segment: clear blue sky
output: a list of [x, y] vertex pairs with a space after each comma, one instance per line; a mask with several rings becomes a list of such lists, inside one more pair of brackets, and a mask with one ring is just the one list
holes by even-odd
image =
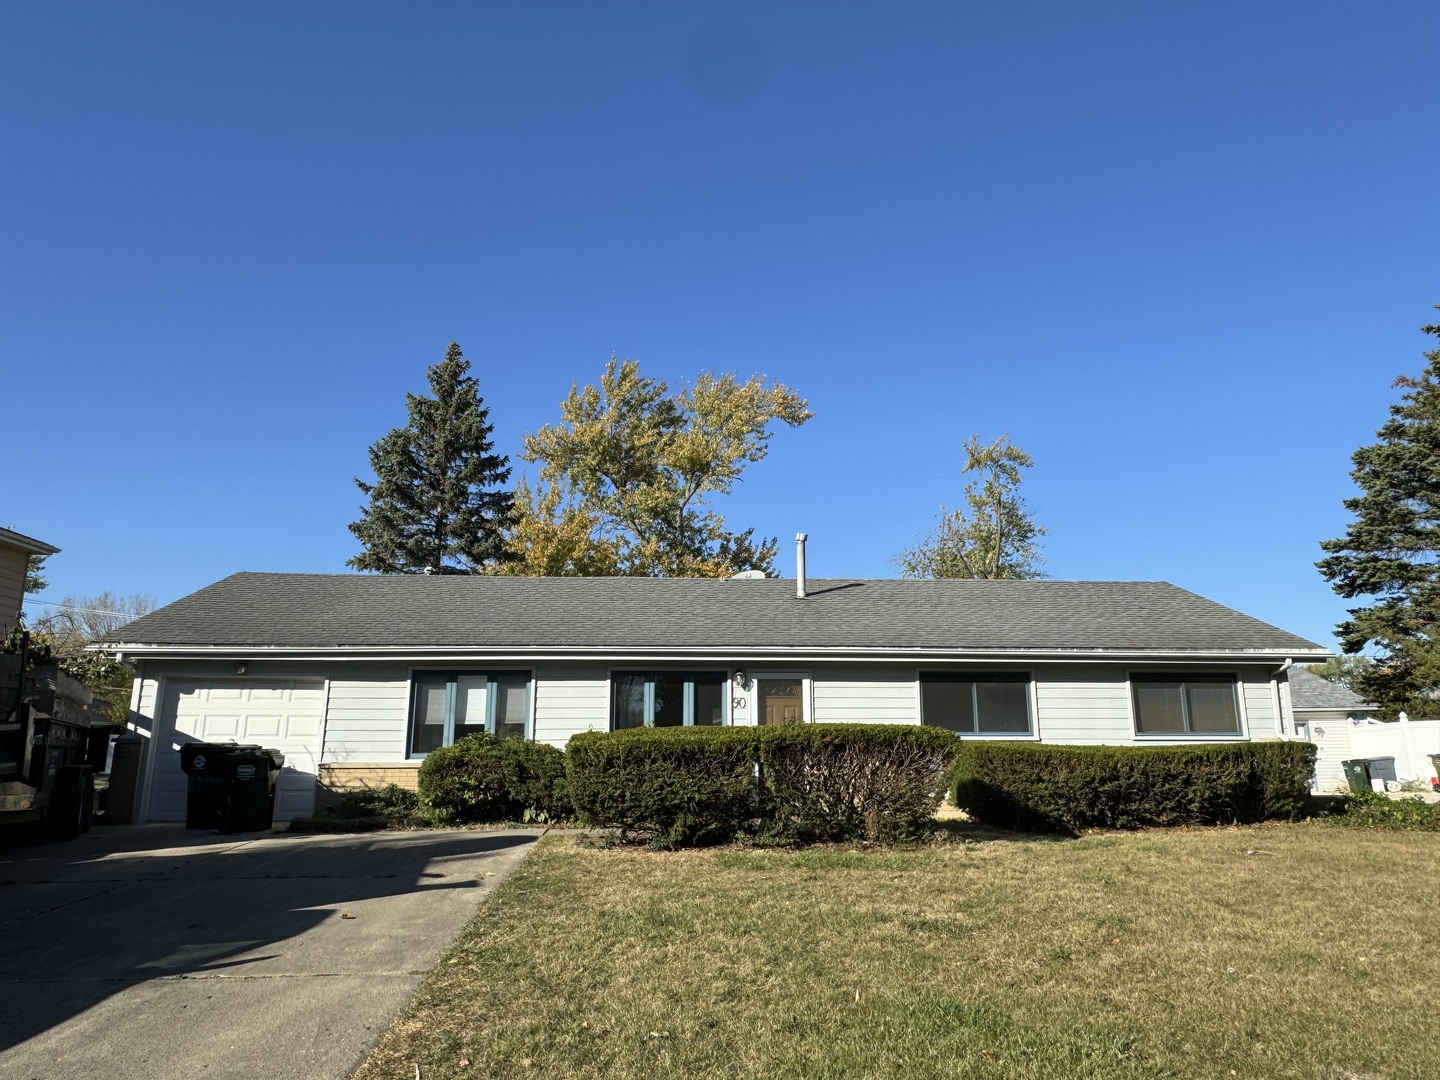
[[804, 392], [817, 418], [781, 436], [724, 509], [733, 524], [780, 536], [786, 574], [795, 530], [810, 532], [812, 574], [892, 576], [891, 556], [960, 496], [963, 437], [1010, 433], [1038, 462], [1025, 485], [1056, 578], [1166, 579], [1326, 643], [1344, 607], [1313, 570], [1318, 540], [1343, 531], [1350, 453], [1382, 423], [1396, 373], [1417, 371], [1440, 290], [1440, 83], [1435, 62], [1440, 10], [1433, 2], [800, 4], [8, 4], [0, 16], [0, 408], [27, 438], [0, 473], [0, 522], [57, 544], [48, 599], [109, 588], [171, 600], [237, 570], [343, 571], [369, 443], [403, 420], [403, 398], [455, 337], [475, 364], [503, 451], [549, 420], [573, 380], [593, 381], [613, 351], [676, 383], [704, 369], [768, 374]]

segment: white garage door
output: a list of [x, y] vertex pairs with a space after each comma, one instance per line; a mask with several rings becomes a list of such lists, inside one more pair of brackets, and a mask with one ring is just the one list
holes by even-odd
[[319, 757], [324, 684], [317, 680], [273, 680], [238, 678], [196, 680], [166, 680], [160, 716], [148, 819], [152, 821], [184, 821], [188, 779], [180, 768], [179, 747], [186, 742], [234, 742], [278, 749], [286, 758], [277, 786], [275, 819], [284, 820], [314, 813], [316, 766]]

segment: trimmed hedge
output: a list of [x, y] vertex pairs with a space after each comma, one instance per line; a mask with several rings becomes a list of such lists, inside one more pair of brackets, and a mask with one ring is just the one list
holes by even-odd
[[658, 846], [680, 846], [728, 840], [755, 814], [755, 766], [753, 728], [639, 728], [613, 732], [590, 732], [574, 735], [567, 744], [566, 760], [569, 789], [576, 810], [585, 824], [618, 828], [623, 838], [634, 833], [650, 836]]
[[567, 791], [564, 753], [548, 744], [481, 733], [462, 737], [449, 746], [429, 752], [417, 773], [421, 806], [438, 821], [450, 823], [474, 823], [527, 820], [555, 821], [571, 816], [572, 809]]
[[1258, 742], [1172, 746], [1073, 746], [992, 741], [968, 741], [961, 744], [950, 779], [954, 804], [981, 822], [1008, 828], [1074, 834], [1089, 828], [1127, 829], [1188, 824], [1242, 823], [1301, 816], [1307, 809], [1316, 751], [1312, 744], [1299, 742]]
[[812, 724], [748, 729], [755, 733], [762, 782], [765, 831], [784, 839], [835, 841], [859, 838], [871, 841], [888, 841], [917, 837], [929, 828], [945, 790], [945, 778], [955, 752], [956, 738], [947, 730], [931, 727], [886, 725]]
[[955, 748], [954, 736], [938, 729], [895, 725], [810, 724], [779, 727], [633, 729], [614, 733], [584, 733], [571, 738], [567, 748], [568, 778], [576, 810], [587, 824], [620, 828], [622, 835], [648, 835], [656, 846], [672, 847], [728, 840], [741, 833], [795, 840], [897, 839], [918, 834], [927, 827], [943, 794], [946, 773]]

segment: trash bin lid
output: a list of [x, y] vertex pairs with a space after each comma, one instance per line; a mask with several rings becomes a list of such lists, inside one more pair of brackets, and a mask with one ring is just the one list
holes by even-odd
[[181, 765], [183, 771], [190, 775], [201, 773], [212, 773], [239, 754], [257, 751], [261, 748], [256, 744], [190, 742], [181, 746], [180, 751]]
[[256, 764], [263, 762], [274, 771], [278, 771], [283, 765], [285, 760], [285, 754], [274, 748], [263, 748], [256, 745], [242, 747], [236, 757], [245, 759], [251, 763]]
[[232, 741], [223, 743], [217, 742], [189, 742], [181, 745], [181, 753], [202, 751], [216, 753], [253, 752], [261, 749], [260, 744], [239, 744]]

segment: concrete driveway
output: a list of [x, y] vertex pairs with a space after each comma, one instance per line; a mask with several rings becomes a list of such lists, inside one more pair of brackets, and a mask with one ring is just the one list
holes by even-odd
[[517, 865], [540, 831], [450, 831], [327, 836], [268, 834], [228, 837], [154, 825], [99, 828], [72, 844], [0, 847], [0, 1072], [0, 1076], [22, 1080], [143, 1076], [151, 1080], [210, 1078], [347, 1078], [493, 887]]

